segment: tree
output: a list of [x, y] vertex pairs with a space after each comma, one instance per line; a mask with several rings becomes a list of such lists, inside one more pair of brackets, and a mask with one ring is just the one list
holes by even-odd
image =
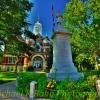
[[85, 2], [84, 2], [81, 0], [71, 0], [71, 2], [70, 2], [66, 5], [66, 9], [64, 15], [63, 15], [65, 23], [64, 22], [64, 26], [72, 33], [71, 41], [72, 47], [73, 52], [76, 53], [77, 57], [76, 55], [76, 63], [77, 61], [80, 65], [84, 60], [89, 62], [90, 63], [94, 63], [94, 57], [93, 55], [95, 51], [97, 51], [98, 48], [100, 48], [100, 28], [99, 30], [100, 26], [100, 11], [99, 0], [89, 0]]
[[47, 60], [47, 67], [48, 65], [47, 70], [49, 72], [52, 67], [53, 61], [53, 48], [52, 44], [50, 45], [49, 56]]
[[14, 35], [18, 35], [19, 34], [20, 36], [21, 32], [20, 31], [23, 25], [22, 21], [23, 23], [24, 21], [27, 16], [27, 10], [28, 12], [31, 8], [32, 4], [27, 1], [29, 0], [23, 0], [25, 1], [21, 0], [3, 0], [0, 4], [0, 37], [4, 39], [6, 37], [8, 40], [14, 33]]
[[28, 30], [23, 30], [25, 31], [21, 30], [30, 24], [24, 24], [28, 22], [25, 21], [28, 14], [28, 11], [30, 11], [32, 6], [32, 2], [31, 4], [28, 0], [2, 0], [4, 1], [0, 2], [0, 39], [3, 43], [4, 42], [5, 47], [5, 51], [3, 52], [10, 52], [11, 54], [15, 54], [19, 56], [22, 56], [19, 54], [23, 54], [22, 53], [27, 51], [30, 47], [26, 44], [24, 39], [22, 38], [22, 34], [26, 32]]

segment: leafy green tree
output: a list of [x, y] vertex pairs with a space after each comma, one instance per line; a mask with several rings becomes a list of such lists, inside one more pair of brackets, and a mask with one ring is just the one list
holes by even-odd
[[52, 44], [50, 45], [49, 56], [47, 60], [47, 71], [49, 72], [52, 67], [53, 61], [53, 48]]
[[[21, 56], [21, 54], [27, 51], [29, 50], [27, 49], [31, 50], [29, 49], [30, 47], [24, 42], [26, 41], [22, 38], [22, 34], [27, 32], [27, 30], [24, 30], [23, 32], [23, 28], [25, 29], [29, 24], [28, 25], [26, 21], [25, 21], [28, 14], [28, 11], [30, 11], [33, 4], [31, 3], [27, 0], [2, 0], [4, 1], [0, 2], [0, 39], [3, 43], [4, 42], [5, 47], [5, 51], [3, 52], [10, 52], [11, 54], [15, 54], [19, 56]], [[16, 62], [16, 66], [18, 64], [19, 60]]]
[[27, 1], [29, 0], [2, 0], [4, 1], [0, 2], [0, 37], [4, 39], [6, 37], [8, 40], [14, 33], [14, 35], [18, 35], [19, 34], [20, 36], [21, 32], [20, 32], [22, 25], [23, 27], [23, 23], [21, 22], [25, 22], [24, 21], [27, 16], [27, 11], [29, 11], [31, 9], [32, 5], [32, 4]]
[[3, 60], [3, 52], [4, 51], [0, 50], [0, 64], [2, 64]]
[[72, 47], [73, 52], [77, 55], [75, 60], [77, 60], [75, 61], [79, 63], [77, 64], [81, 64], [84, 60], [87, 61], [87, 59], [89, 63], [95, 63], [94, 61], [94, 57], [93, 55], [96, 50], [97, 52], [97, 50], [100, 46], [100, 5], [99, 7], [100, 1], [98, 0], [89, 0], [85, 2], [84, 2], [81, 0], [71, 0], [71, 2], [70, 2], [66, 5], [66, 9], [64, 15], [63, 15], [65, 23], [64, 24], [67, 29], [72, 33], [71, 41]]

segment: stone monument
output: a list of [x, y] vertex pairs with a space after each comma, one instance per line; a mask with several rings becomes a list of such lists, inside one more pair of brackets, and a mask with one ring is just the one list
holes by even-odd
[[70, 33], [66, 30], [63, 28], [62, 23], [62, 16], [60, 15], [58, 15], [57, 20], [57, 28], [52, 37], [53, 39], [53, 64], [51, 69], [48, 75], [48, 79], [56, 78], [54, 79], [59, 80], [63, 80], [67, 78], [68, 78], [72, 80], [76, 80], [84, 76], [82, 73], [79, 73], [74, 65], [72, 58], [72, 55], [70, 43]]

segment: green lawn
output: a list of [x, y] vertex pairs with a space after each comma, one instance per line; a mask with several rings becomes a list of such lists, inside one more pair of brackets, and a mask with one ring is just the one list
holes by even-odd
[[16, 74], [11, 72], [0, 72], [0, 84], [6, 83], [11, 81], [16, 80]]
[[[17, 77], [16, 73], [12, 72], [0, 72], [0, 84], [6, 83], [12, 81], [16, 80], [16, 75]], [[37, 73], [41, 73], [41, 74], [45, 72], [35, 72]], [[30, 74], [30, 72], [24, 72], [25, 73]], [[31, 72], [31, 74], [32, 73], [34, 72]]]

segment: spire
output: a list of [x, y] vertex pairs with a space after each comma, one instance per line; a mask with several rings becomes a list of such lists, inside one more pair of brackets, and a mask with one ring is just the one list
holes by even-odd
[[33, 33], [36, 35], [42, 35], [42, 25], [39, 20], [39, 16], [37, 16], [37, 22], [34, 24], [33, 29]]

